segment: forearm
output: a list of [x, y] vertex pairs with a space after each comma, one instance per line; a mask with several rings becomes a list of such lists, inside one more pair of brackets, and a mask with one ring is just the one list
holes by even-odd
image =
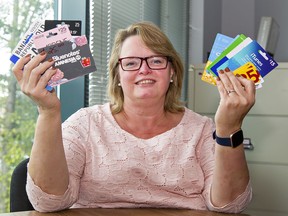
[[[220, 102], [215, 117], [216, 134], [220, 137], [227, 138], [233, 133], [241, 128], [243, 120], [255, 102], [255, 85], [253, 81], [248, 80], [241, 76], [235, 76], [228, 67], [223, 70], [219, 70], [219, 76], [216, 81], [218, 90], [220, 95]], [[215, 151], [215, 164], [212, 183], [211, 196], [212, 203], [216, 206], [222, 206], [229, 203], [235, 199], [238, 195], [242, 194], [245, 190], [249, 181], [249, 173], [244, 150], [243, 145], [239, 145], [237, 148], [226, 147], [216, 144]], [[231, 94], [230, 90], [233, 90]]]
[[63, 194], [66, 190], [68, 186], [69, 182], [69, 177], [66, 159], [65, 156], [62, 138], [61, 120], [61, 116], [60, 112], [55, 112], [47, 113], [44, 112], [39, 115], [36, 126], [34, 142], [31, 153], [28, 170], [30, 175], [35, 183], [37, 185], [44, 191], [50, 194], [59, 195]]
[[236, 148], [224, 147], [216, 144], [215, 151], [215, 168], [213, 174], [213, 179], [211, 191], [211, 195], [212, 203], [216, 206], [223, 206], [228, 203], [234, 200], [238, 196], [245, 191], [246, 188], [249, 181], [249, 172], [245, 156], [243, 145], [241, 145]]

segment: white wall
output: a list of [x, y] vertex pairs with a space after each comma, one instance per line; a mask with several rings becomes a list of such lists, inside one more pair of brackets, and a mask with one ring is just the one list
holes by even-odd
[[198, 64], [206, 61], [207, 57], [207, 54], [210, 50], [213, 44], [214, 39], [216, 34], [220, 31], [221, 27], [221, 4], [222, 6], [221, 0], [190, 0], [190, 19], [189, 32], [190, 36], [189, 47], [189, 64]]
[[204, 15], [203, 17], [204, 11], [204, 2], [201, 0], [191, 0], [190, 3], [190, 8], [189, 35], [189, 64], [197, 64], [203, 62], [204, 41]]

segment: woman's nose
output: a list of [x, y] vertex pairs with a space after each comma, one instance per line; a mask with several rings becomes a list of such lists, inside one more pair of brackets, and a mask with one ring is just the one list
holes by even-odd
[[151, 73], [151, 69], [149, 67], [147, 63], [147, 61], [143, 60], [142, 64], [139, 70], [139, 73], [146, 74]]

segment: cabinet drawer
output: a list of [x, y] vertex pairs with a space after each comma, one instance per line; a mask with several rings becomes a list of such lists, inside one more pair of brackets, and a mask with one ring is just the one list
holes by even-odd
[[248, 208], [249, 209], [247, 209], [243, 212], [241, 213], [246, 214], [250, 216], [287, 216], [287, 213], [283, 212], [269, 211], [253, 210], [252, 210]]
[[199, 66], [201, 67], [195, 67], [190, 69], [189, 75], [188, 90], [188, 104], [189, 108], [193, 109], [195, 112], [202, 113], [212, 114], [216, 112], [219, 102], [220, 97], [216, 86], [211, 85], [201, 80], [201, 77], [204, 69], [204, 65]]
[[[288, 197], [288, 189], [287, 185], [288, 173], [288, 166], [273, 165], [261, 164], [249, 164], [249, 168], [253, 190], [253, 198], [251, 203], [249, 204], [248, 209], [266, 212], [273, 212], [273, 211], [281, 213], [288, 215], [288, 207], [287, 203]], [[277, 214], [270, 214], [274, 216]]]
[[[286, 164], [288, 167], [288, 158], [287, 153], [288, 143], [287, 139], [288, 133], [288, 117], [268, 116], [265, 117], [261, 116], [246, 116], [243, 123], [242, 127], [244, 134], [244, 138], [250, 138], [254, 148], [253, 150], [245, 150], [246, 159], [248, 162], [255, 163], [280, 164]], [[214, 119], [214, 115], [208, 113], [207, 117]]]
[[254, 149], [246, 151], [246, 157], [247, 161], [256, 162], [275, 163], [288, 164], [287, 149], [288, 121], [288, 117], [268, 116], [246, 116], [242, 127], [244, 132], [244, 136], [251, 139]]

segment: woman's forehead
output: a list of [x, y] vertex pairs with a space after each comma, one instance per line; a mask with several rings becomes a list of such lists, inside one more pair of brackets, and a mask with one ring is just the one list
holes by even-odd
[[142, 36], [136, 35], [132, 35], [134, 36], [128, 36], [130, 37], [126, 38], [122, 45], [121, 49], [120, 54], [121, 57], [128, 56], [141, 56], [154, 55], [157, 53], [154, 53], [151, 49], [146, 46], [141, 37]]

